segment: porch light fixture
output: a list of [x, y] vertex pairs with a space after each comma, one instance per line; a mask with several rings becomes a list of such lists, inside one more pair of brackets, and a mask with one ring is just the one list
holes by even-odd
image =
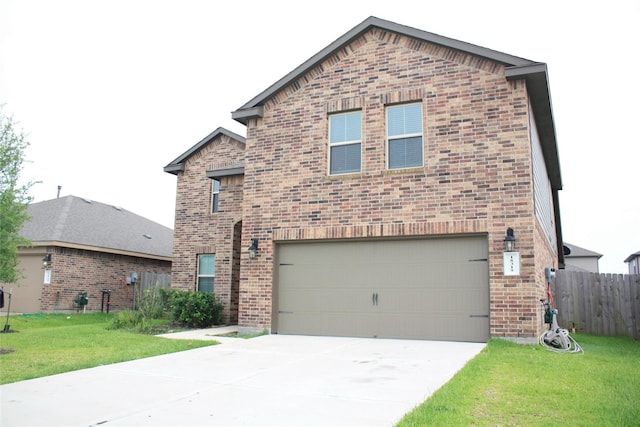
[[251, 244], [248, 249], [250, 259], [251, 258], [255, 258], [258, 248], [258, 239], [256, 238], [252, 238], [251, 240]]
[[507, 229], [507, 234], [504, 240], [505, 246], [505, 252], [513, 252], [515, 249], [515, 244], [516, 240], [514, 236], [514, 231], [511, 227]]
[[42, 262], [43, 260], [42, 268], [45, 269], [51, 266], [52, 259], [51, 254], [52, 253], [48, 253], [43, 257]]

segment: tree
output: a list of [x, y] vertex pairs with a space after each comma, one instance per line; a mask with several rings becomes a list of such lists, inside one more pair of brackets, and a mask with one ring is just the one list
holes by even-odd
[[33, 184], [32, 180], [24, 184], [20, 184], [20, 176], [25, 158], [25, 151], [29, 144], [21, 131], [17, 134], [12, 116], [5, 116], [0, 105], [0, 282], [9, 283], [15, 283], [20, 276], [20, 272], [17, 267], [18, 260], [17, 251], [20, 246], [29, 246], [30, 242], [19, 234], [24, 222], [29, 219], [27, 212], [27, 206], [31, 199], [28, 193]]

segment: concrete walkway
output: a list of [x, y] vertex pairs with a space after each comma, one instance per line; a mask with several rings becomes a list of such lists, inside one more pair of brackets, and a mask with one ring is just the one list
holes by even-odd
[[[482, 350], [486, 344], [446, 342], [272, 335], [267, 335], [249, 339], [221, 337], [219, 345], [72, 372], [0, 386], [1, 398], [0, 425], [5, 426], [329, 426], [391, 426], [445, 383], [469, 360]], [[192, 339], [199, 335], [201, 339], [214, 339], [219, 329], [174, 334], [172, 338]]]

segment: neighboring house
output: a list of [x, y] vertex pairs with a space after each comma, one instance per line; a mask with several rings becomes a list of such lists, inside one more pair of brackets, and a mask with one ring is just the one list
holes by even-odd
[[[231, 114], [233, 118], [246, 126], [246, 139], [220, 128], [164, 168], [178, 178], [172, 287], [221, 293], [230, 321], [237, 320], [242, 332], [269, 330], [273, 333], [474, 341], [498, 337], [533, 343], [545, 328], [540, 303], [546, 291], [545, 268], [563, 268], [564, 258], [557, 200], [561, 181], [546, 65], [372, 17], [358, 25]], [[515, 251], [505, 252], [508, 228], [516, 240]]]
[[[74, 301], [80, 292], [87, 292], [88, 303], [83, 309], [94, 311], [106, 310], [106, 303], [109, 298], [111, 311], [132, 308], [134, 289], [126, 280], [132, 272], [170, 274], [173, 230], [120, 208], [73, 196], [67, 196], [28, 205], [27, 213], [32, 217], [23, 225], [20, 234], [32, 242], [32, 247], [19, 249], [19, 267], [24, 277], [16, 285], [4, 284], [4, 292], [13, 288], [11, 312], [21, 313], [32, 312], [50, 312], [62, 310], [72, 310], [77, 307]], [[103, 307], [103, 291], [111, 290], [110, 295], [105, 294]], [[6, 301], [4, 311], [8, 308]]]
[[629, 273], [630, 274], [640, 274], [640, 251], [638, 251], [628, 256], [623, 262], [628, 263]]
[[575, 271], [585, 271], [595, 273], [599, 273], [599, 260], [603, 255], [566, 242], [565, 241], [563, 246], [569, 249], [564, 253], [570, 252], [565, 257], [565, 266], [566, 270]]

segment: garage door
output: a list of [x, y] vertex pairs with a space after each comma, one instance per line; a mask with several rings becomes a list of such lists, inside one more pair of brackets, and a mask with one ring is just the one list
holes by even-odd
[[278, 244], [274, 293], [274, 333], [289, 334], [468, 341], [485, 343], [489, 336], [489, 301], [487, 241], [485, 235], [453, 238], [292, 243]]

